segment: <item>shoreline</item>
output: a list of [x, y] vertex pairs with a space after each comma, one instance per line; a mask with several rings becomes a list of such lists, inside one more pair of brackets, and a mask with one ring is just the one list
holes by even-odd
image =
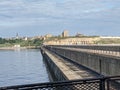
[[29, 46], [25, 47], [0, 47], [0, 50], [16, 50], [29, 49], [39, 49], [41, 47], [39, 46], [40, 47], [32, 46]]

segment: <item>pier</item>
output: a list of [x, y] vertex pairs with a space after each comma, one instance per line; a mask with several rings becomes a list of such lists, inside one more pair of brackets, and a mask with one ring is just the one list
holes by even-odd
[[12, 86], [8, 87], [1, 87], [1, 90], [12, 89], [29, 90], [27, 89], [34, 90], [54, 90], [52, 89], [59, 90], [119, 90], [120, 88], [120, 69], [119, 71], [120, 65], [120, 55], [119, 57], [120, 51], [120, 47], [119, 45], [115, 46], [109, 45], [80, 45], [76, 46], [72, 45], [52, 45], [48, 46], [42, 46], [41, 49], [42, 56], [47, 68], [51, 78], [51, 82], [49, 83], [41, 83], [25, 85]]

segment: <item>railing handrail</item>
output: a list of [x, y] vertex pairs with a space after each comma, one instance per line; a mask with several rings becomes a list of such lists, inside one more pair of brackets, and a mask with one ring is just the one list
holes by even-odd
[[4, 90], [14, 88], [12, 89], [18, 88], [31, 87], [37, 87], [37, 86], [41, 87], [39, 86], [44, 87], [48, 87], [60, 85], [66, 84], [69, 85], [72, 83], [74, 84], [79, 83], [80, 84], [84, 83], [88, 83], [93, 82], [91, 83], [98, 82], [107, 80], [111, 79], [109, 80], [114, 79], [115, 81], [117, 77], [117, 80], [120, 80], [120, 76], [108, 76], [106, 77], [93, 78], [85, 79], [74, 80], [66, 81], [62, 81], [52, 82], [40, 83], [30, 84], [20, 85], [10, 86], [0, 87], [0, 90]]

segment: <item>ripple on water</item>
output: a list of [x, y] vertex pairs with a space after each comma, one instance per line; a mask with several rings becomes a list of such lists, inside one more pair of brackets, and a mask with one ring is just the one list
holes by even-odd
[[48, 82], [49, 80], [48, 76], [47, 71], [43, 62], [42, 57], [39, 50], [31, 49], [27, 50], [15, 51], [0, 51], [0, 56], [3, 56], [0, 59], [0, 86], [9, 86], [13, 85], [30, 84], [35, 83]]

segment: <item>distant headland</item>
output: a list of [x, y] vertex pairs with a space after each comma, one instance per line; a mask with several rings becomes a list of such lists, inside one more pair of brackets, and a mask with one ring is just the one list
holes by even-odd
[[71, 36], [70, 37], [69, 32], [68, 30], [64, 30], [60, 35], [56, 36], [55, 36], [51, 34], [47, 34], [42, 36], [43, 35], [39, 36], [27, 37], [23, 37], [19, 36], [18, 32], [15, 37], [7, 38], [2, 38], [1, 36], [0, 41], [0, 50], [4, 50], [9, 49], [9, 50], [18, 49], [23, 49], [34, 48], [38, 48], [42, 45], [79, 45], [94, 44], [120, 44], [120, 37], [118, 36], [119, 37], [106, 36], [102, 37], [104, 36], [89, 36], [79, 33], [75, 34], [77, 35]]

